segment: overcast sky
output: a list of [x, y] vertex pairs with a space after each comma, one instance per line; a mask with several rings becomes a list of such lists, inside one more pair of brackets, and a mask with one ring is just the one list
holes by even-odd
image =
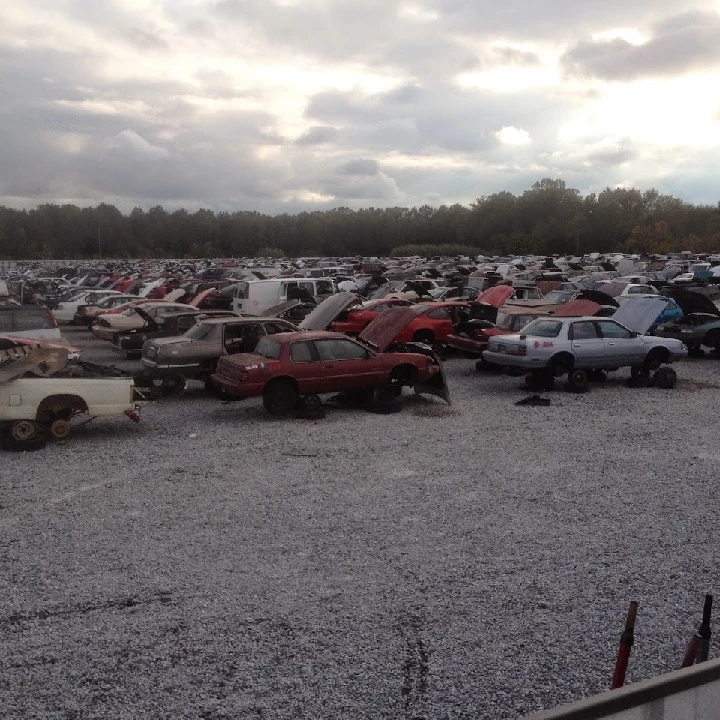
[[45, 202], [114, 203], [124, 210], [161, 204], [168, 208], [255, 209], [272, 213], [326, 208], [464, 203], [501, 190], [520, 192], [542, 177], [561, 177], [585, 194], [616, 186], [654, 187], [690, 201], [716, 204], [720, 199], [720, 1], [649, 0], [86, 0], [20, 0], [5, 4], [0, 29], [0, 204], [26, 208]]

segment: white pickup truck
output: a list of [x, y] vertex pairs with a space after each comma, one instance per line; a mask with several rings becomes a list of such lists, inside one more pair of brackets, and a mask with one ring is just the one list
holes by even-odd
[[48, 432], [56, 439], [64, 439], [70, 434], [70, 420], [80, 414], [91, 418], [124, 414], [135, 422], [139, 421], [139, 400], [132, 377], [75, 376], [67, 361], [67, 349], [60, 346], [46, 347], [39, 345], [34, 347], [23, 346], [0, 350], [0, 435], [4, 445], [18, 449], [41, 442]]

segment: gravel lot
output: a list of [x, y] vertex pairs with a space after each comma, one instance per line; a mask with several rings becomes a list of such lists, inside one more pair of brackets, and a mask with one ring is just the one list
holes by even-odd
[[[550, 407], [517, 407], [520, 380], [476, 373], [472, 360], [450, 359], [446, 363], [454, 404], [409, 396], [403, 414], [384, 416], [332, 407], [323, 421], [279, 420], [267, 416], [260, 401], [225, 404], [206, 395], [198, 383], [184, 396], [147, 406], [140, 425], [112, 417], [77, 429], [69, 441], [32, 453], [0, 455], [0, 707], [7, 718], [512, 718], [607, 689], [628, 602], [641, 603], [628, 680], [642, 679], [678, 667], [693, 625], [699, 621], [704, 593], [718, 588], [717, 556], [719, 359], [709, 356], [677, 364], [680, 381], [675, 391], [624, 388], [625, 370], [584, 396], [555, 391]], [[79, 329], [66, 334], [92, 360], [117, 361], [117, 354]]]

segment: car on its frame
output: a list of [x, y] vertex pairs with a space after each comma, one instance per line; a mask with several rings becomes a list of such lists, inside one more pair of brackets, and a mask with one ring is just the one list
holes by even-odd
[[661, 364], [674, 362], [687, 356], [687, 351], [680, 340], [642, 335], [632, 331], [613, 319], [587, 316], [566, 318], [550, 317], [537, 319], [523, 328], [522, 333], [491, 338], [482, 358], [500, 367], [515, 368], [530, 372], [547, 370], [557, 377], [575, 370], [616, 370], [622, 367], [631, 366], [639, 376], [641, 369], [648, 372], [658, 368]]
[[417, 352], [380, 352], [359, 341], [342, 334], [328, 331], [303, 331], [292, 333], [281, 333], [261, 339], [253, 353], [221, 357], [212, 378], [213, 383], [222, 394], [240, 399], [262, 395], [264, 407], [272, 415], [285, 415], [295, 409], [302, 396], [370, 390], [379, 388], [411, 386], [420, 392], [423, 385], [436, 378], [442, 379], [441, 365], [434, 355]]

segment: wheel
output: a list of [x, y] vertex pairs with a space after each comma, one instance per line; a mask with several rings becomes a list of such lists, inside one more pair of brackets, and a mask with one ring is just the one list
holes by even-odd
[[596, 369], [588, 371], [588, 380], [591, 382], [596, 382], [601, 383], [607, 381], [607, 374], [601, 370]]
[[659, 369], [662, 364], [668, 360], [667, 353], [661, 350], [654, 349], [649, 352], [644, 363], [647, 368], [651, 371]]
[[677, 379], [677, 374], [672, 368], [666, 367], [662, 367], [656, 371], [653, 377], [653, 384], [657, 387], [664, 389], [672, 389], [675, 387]]
[[270, 383], [265, 389], [263, 395], [263, 403], [265, 408], [271, 415], [278, 416], [282, 416], [286, 415], [296, 408], [298, 401], [298, 394], [296, 388], [291, 382], [284, 380], [277, 380]]
[[394, 388], [384, 387], [376, 390], [374, 399], [368, 408], [371, 412], [378, 414], [391, 414], [401, 412], [403, 407], [402, 402], [395, 392]]
[[716, 330], [711, 330], [713, 331], [708, 332], [702, 344], [713, 349], [720, 349], [720, 331]]
[[576, 388], [586, 388], [588, 385], [588, 376], [586, 371], [582, 369], [574, 369], [569, 372], [568, 377], [568, 381], [570, 385]]
[[644, 365], [635, 365], [631, 367], [631, 378], [636, 381], [648, 381], [650, 374], [650, 369]]
[[326, 411], [319, 396], [315, 394], [313, 394], [302, 397], [299, 401], [298, 417], [305, 419], [314, 420], [321, 419], [326, 416]]
[[557, 356], [552, 358], [548, 364], [548, 368], [551, 370], [554, 377], [560, 377], [565, 374], [569, 374], [572, 369], [572, 359], [568, 357]]
[[38, 434], [38, 427], [33, 421], [27, 420], [18, 420], [13, 423], [10, 429], [10, 434], [13, 440], [17, 442], [25, 442], [33, 440]]
[[66, 439], [70, 433], [70, 424], [67, 420], [60, 418], [56, 418], [50, 426], [50, 432], [53, 438], [60, 440]]
[[428, 345], [432, 345], [434, 343], [435, 339], [433, 332], [429, 330], [421, 330], [416, 332], [413, 336], [413, 341], [415, 342], [424, 343]]

